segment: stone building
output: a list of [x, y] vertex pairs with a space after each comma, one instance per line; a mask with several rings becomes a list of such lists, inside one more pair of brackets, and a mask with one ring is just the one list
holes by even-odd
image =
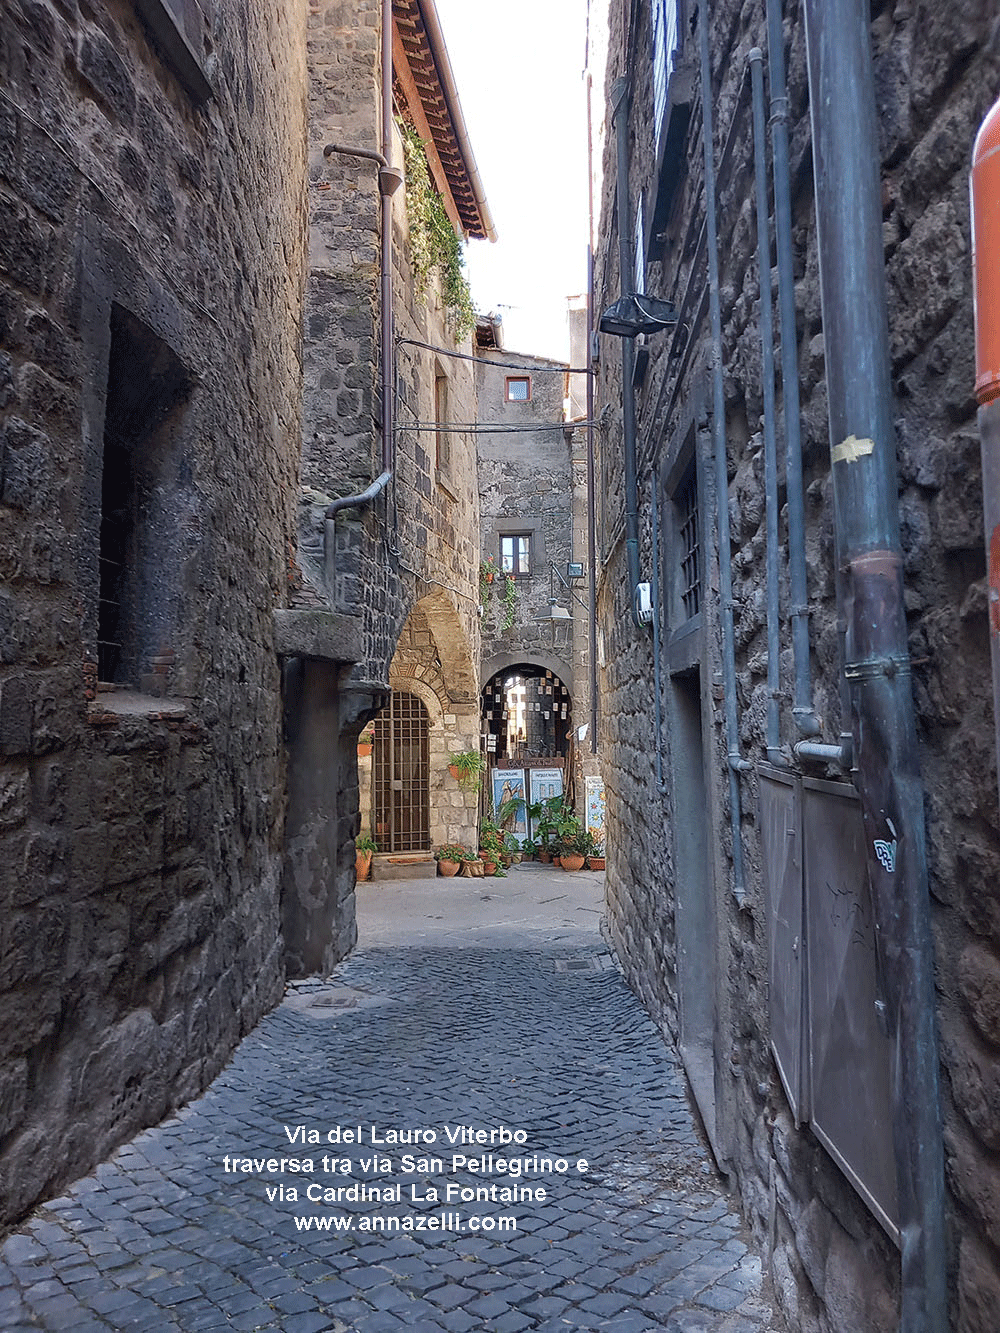
[[279, 918], [286, 767], [273, 614], [286, 603], [299, 454], [301, 307], [305, 265], [305, 37], [300, 5], [287, 0], [251, 7], [234, 0], [187, 3], [111, 0], [99, 6], [10, 0], [0, 16], [0, 431], [2, 443], [0, 638], [0, 1221], [9, 1219], [207, 1084], [240, 1038], [282, 994], [283, 952]]
[[[995, 905], [998, 853], [979, 453], [975, 418], [967, 171], [973, 137], [1000, 84], [994, 7], [970, 2], [943, 14], [927, 3], [835, 5], [635, 0], [611, 7], [603, 206], [593, 307], [620, 336], [602, 334], [598, 375], [601, 745], [609, 811], [609, 929], [633, 987], [678, 1045], [719, 1166], [731, 1175], [767, 1252], [777, 1295], [793, 1329], [815, 1330], [994, 1328], [1000, 1288], [997, 1143], [1000, 931]], [[883, 505], [885, 529], [859, 554], [855, 518]], [[831, 95], [823, 82], [842, 58], [856, 62]], [[903, 652], [873, 643], [899, 632]], [[874, 402], [875, 426], [852, 424]]]
[[[585, 430], [567, 419], [568, 365], [503, 349], [500, 321], [481, 318], [477, 332], [478, 440], [481, 548], [483, 730], [491, 764], [518, 770], [562, 768], [566, 794], [582, 808], [584, 775], [598, 773], [590, 742], [589, 577], [586, 534], [587, 486]], [[581, 739], [578, 728], [589, 727]]]
[[[478, 496], [475, 479], [475, 382], [470, 363], [472, 316], [459, 271], [459, 237], [492, 238], [492, 228], [433, 0], [360, 0], [359, 4], [313, 3], [310, 15], [310, 268], [306, 312], [303, 492], [300, 514], [301, 602], [356, 619], [362, 634], [362, 658], [347, 670], [338, 658], [335, 623], [325, 663], [314, 657], [304, 668], [316, 684], [300, 721], [304, 745], [315, 744], [315, 718], [323, 717], [329, 782], [304, 794], [294, 818], [304, 866], [302, 900], [316, 902], [314, 883], [324, 880], [323, 896], [314, 912], [324, 938], [336, 941], [327, 961], [343, 956], [354, 940], [354, 855], [358, 815], [379, 844], [372, 875], [434, 872], [431, 846], [448, 841], [475, 843], [479, 806], [448, 772], [448, 755], [479, 746]], [[457, 239], [448, 256], [433, 253], [433, 210], [441, 210]], [[362, 725], [374, 715], [374, 754], [361, 760], [360, 787], [355, 743]], [[372, 500], [344, 505], [375, 482], [382, 485]], [[336, 865], [332, 897], [325, 867]], [[335, 804], [341, 815], [336, 827], [327, 817]], [[383, 89], [382, 70], [391, 69], [391, 87]]]
[[[285, 976], [326, 969], [352, 946], [358, 729], [382, 705], [383, 819], [415, 826], [422, 846], [474, 830], [478, 810], [447, 774], [446, 752], [479, 744], [478, 510], [474, 440], [442, 426], [475, 418], [475, 377], [454, 352], [471, 347], [458, 237], [492, 233], [432, 0], [302, 6], [292, 0], [111, 0], [97, 7], [42, 0], [10, 0], [0, 18], [0, 671], [0, 1224], [205, 1087], [245, 1032], [280, 998]], [[391, 805], [403, 765], [423, 780], [419, 811]], [[435, 208], [446, 215], [455, 245], [426, 249]]]

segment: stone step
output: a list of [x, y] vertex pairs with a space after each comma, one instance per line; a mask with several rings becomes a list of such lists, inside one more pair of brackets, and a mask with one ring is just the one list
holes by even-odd
[[385, 881], [434, 878], [437, 873], [437, 865], [431, 853], [379, 853], [373, 856], [371, 871], [371, 881]]

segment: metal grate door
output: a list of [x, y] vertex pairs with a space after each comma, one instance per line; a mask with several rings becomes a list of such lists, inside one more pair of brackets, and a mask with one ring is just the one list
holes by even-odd
[[372, 780], [375, 838], [380, 850], [391, 852], [426, 851], [430, 849], [428, 715], [421, 700], [410, 694], [392, 691], [388, 707], [375, 718]]

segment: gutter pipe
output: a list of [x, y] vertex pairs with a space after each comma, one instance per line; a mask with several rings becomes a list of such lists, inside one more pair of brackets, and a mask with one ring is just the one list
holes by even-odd
[[737, 711], [730, 531], [728, 499], [728, 476], [724, 398], [715, 175], [713, 156], [713, 125], [707, 4], [699, 5], [706, 227], [713, 370], [713, 395], [712, 428], [716, 470], [716, 515], [719, 549], [724, 700], [729, 781], [734, 896], [741, 906], [746, 895], [743, 862], [740, 774], [751, 767], [740, 755]]
[[[634, 392], [635, 351], [632, 337], [622, 337], [622, 400], [625, 489], [626, 552], [633, 622], [641, 625], [636, 612], [635, 597], [640, 578], [638, 515], [637, 449]], [[628, 195], [628, 79], [621, 75], [612, 86], [613, 115], [616, 131], [617, 219], [619, 238], [619, 285], [622, 299], [634, 295], [630, 246], [631, 236]]]
[[766, 151], [766, 135], [762, 51], [756, 47], [749, 52], [752, 87], [753, 124], [756, 200], [756, 221], [760, 311], [759, 322], [762, 362], [761, 375], [764, 411], [764, 442], [766, 521], [766, 591], [768, 656], [767, 682], [766, 755], [770, 763], [780, 765], [784, 763], [780, 748], [780, 623], [778, 552], [778, 489], [775, 426], [775, 376]]
[[845, 672], [849, 684], [858, 786], [865, 831], [868, 869], [890, 1041], [894, 1137], [901, 1246], [901, 1333], [943, 1333], [948, 1328], [943, 1153], [933, 956], [923, 805], [904, 605], [879, 168], [868, 5], [866, 0], [804, 0], [804, 5], [836, 533], [846, 599], [842, 607], [847, 626]]
[[1000, 757], [1000, 318], [997, 313], [1000, 290], [1000, 102], [996, 103], [984, 120], [974, 144], [970, 185], [972, 203], [976, 354], [976, 389], [983, 475], [985, 533], [988, 562], [988, 610], [992, 666], [997, 753]]
[[[598, 751], [598, 690], [599, 686], [597, 658], [596, 543], [596, 479], [594, 425], [593, 320], [594, 270], [592, 249], [588, 245], [588, 293], [586, 322], [587, 362], [586, 398], [587, 402], [587, 486], [588, 508], [588, 568], [589, 574], [588, 607], [589, 614], [588, 637], [589, 648], [591, 753], [596, 755]], [[588, 129], [589, 125], [589, 91], [588, 87]]]
[[786, 491], [788, 515], [789, 570], [794, 671], [793, 716], [801, 737], [815, 737], [821, 733], [821, 725], [813, 707], [810, 664], [808, 593], [805, 554], [805, 534], [794, 271], [793, 265], [788, 123], [788, 101], [785, 70], [781, 0], [766, 0], [768, 43], [776, 253], [781, 340], [781, 366], [786, 454]]

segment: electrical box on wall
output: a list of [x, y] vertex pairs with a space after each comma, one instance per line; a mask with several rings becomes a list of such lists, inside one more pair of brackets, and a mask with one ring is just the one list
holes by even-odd
[[652, 622], [653, 614], [650, 584], [647, 582], [637, 584], [634, 597], [635, 617], [639, 624], [648, 624]]

